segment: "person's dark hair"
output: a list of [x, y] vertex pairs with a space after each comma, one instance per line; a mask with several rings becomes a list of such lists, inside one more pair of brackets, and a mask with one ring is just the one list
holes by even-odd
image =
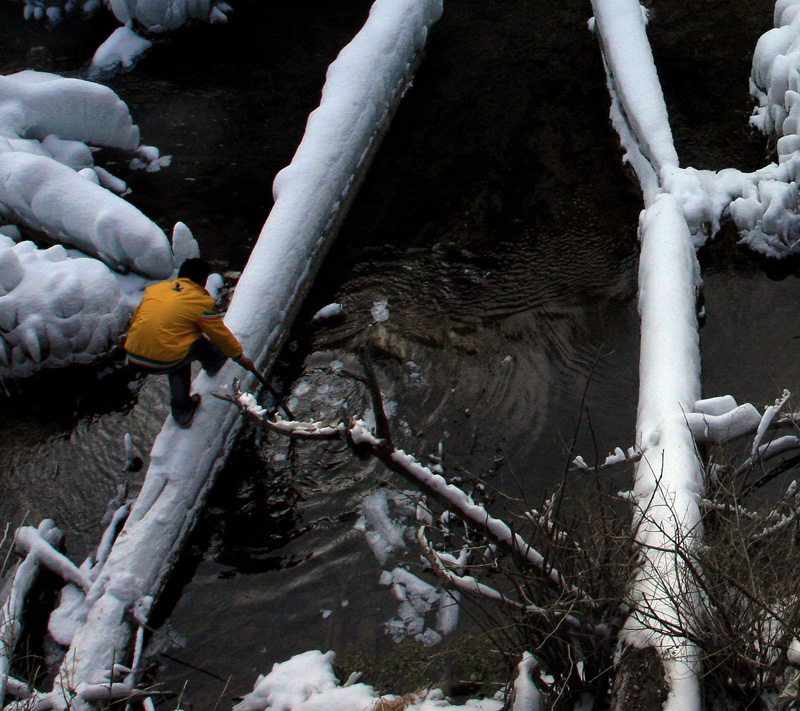
[[200, 286], [204, 286], [208, 278], [210, 271], [210, 265], [204, 260], [200, 258], [191, 258], [184, 261], [179, 270], [178, 274], [178, 278], [188, 278]]

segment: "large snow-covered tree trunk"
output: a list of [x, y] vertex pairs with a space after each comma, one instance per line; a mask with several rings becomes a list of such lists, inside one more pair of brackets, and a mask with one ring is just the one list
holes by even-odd
[[662, 170], [679, 168], [668, 117], [645, 29], [644, 11], [637, 0], [593, 0], [596, 27], [606, 64], [612, 98], [612, 119], [642, 186], [646, 207], [640, 222], [639, 308], [641, 319], [640, 382], [636, 441], [643, 455], [636, 466], [634, 487], [635, 509], [633, 525], [640, 556], [630, 593], [632, 609], [621, 638], [623, 644], [657, 649], [665, 670], [669, 693], [665, 709], [700, 710], [701, 700], [697, 648], [682, 633], [692, 627], [693, 609], [698, 593], [683, 556], [694, 548], [699, 532], [699, 500], [703, 487], [703, 471], [686, 418], [700, 396], [700, 363], [696, 297], [699, 269], [686, 217], [677, 199], [662, 190]]
[[[408, 87], [432, 25], [442, 13], [442, 0], [377, 0], [364, 27], [330, 67], [319, 108], [310, 116], [305, 136], [290, 166], [279, 174], [274, 184], [275, 203], [237, 287], [225, 319], [255, 362], [272, 364], [310, 281], [402, 95]], [[237, 412], [210, 394], [243, 373], [231, 361], [213, 378], [201, 373], [193, 386], [204, 398], [191, 428], [183, 431], [168, 419], [154, 445], [144, 485], [107, 559], [90, 573], [93, 581], [85, 599], [85, 621], [77, 627], [48, 701], [56, 708], [79, 708], [102, 687], [116, 692], [114, 667], [126, 658], [137, 625], [145, 625], [150, 606], [159, 593], [240, 426]], [[243, 381], [248, 386], [255, 377], [246, 374]]]

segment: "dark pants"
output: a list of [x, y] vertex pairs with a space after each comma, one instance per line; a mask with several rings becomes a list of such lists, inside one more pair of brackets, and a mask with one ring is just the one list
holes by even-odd
[[171, 394], [170, 404], [172, 415], [180, 421], [189, 416], [193, 409], [190, 392], [191, 388], [191, 362], [199, 361], [203, 369], [210, 375], [216, 374], [224, 364], [227, 359], [218, 346], [204, 336], [195, 341], [186, 357], [178, 364], [166, 372], [168, 376]]

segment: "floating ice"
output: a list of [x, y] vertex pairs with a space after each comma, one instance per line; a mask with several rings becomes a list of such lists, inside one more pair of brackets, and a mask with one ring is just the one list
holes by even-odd
[[371, 309], [371, 313], [373, 320], [380, 323], [388, 321], [390, 317], [390, 312], [388, 306], [388, 299], [382, 299], [374, 302]]
[[332, 303], [322, 308], [316, 312], [312, 318], [312, 321], [317, 321], [329, 319], [343, 315], [343, 308], [341, 304], [337, 303]]

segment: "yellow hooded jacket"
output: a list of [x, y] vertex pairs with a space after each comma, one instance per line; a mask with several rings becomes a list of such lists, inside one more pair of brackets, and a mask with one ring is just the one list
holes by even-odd
[[243, 355], [243, 348], [222, 320], [222, 315], [215, 311], [215, 301], [204, 288], [187, 278], [179, 278], [174, 280], [155, 284], [146, 289], [141, 303], [134, 312], [124, 346], [131, 363], [154, 370], [163, 370], [173, 367], [186, 357], [193, 343], [205, 334], [230, 358], [237, 360]]

